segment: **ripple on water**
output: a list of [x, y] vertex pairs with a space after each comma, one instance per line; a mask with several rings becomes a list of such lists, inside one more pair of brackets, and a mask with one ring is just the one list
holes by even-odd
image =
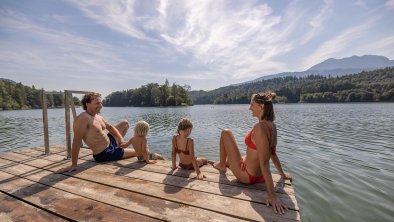
[[[393, 115], [394, 103], [374, 103], [372, 104], [276, 104], [275, 107], [278, 136], [277, 152], [285, 170], [293, 174], [295, 189], [303, 221], [392, 221], [394, 213], [394, 179], [394, 120]], [[161, 152], [166, 158], [171, 158], [171, 137], [175, 134], [177, 122], [184, 117], [192, 118], [194, 126], [191, 137], [195, 140], [196, 155], [218, 160], [219, 140], [221, 130], [227, 128], [232, 129], [242, 154], [246, 151], [243, 138], [256, 121], [251, 116], [247, 105], [208, 105], [176, 108], [104, 108], [102, 115], [110, 122], [114, 124], [123, 119], [129, 120], [131, 127], [125, 138], [131, 138], [134, 124], [139, 120], [146, 120], [151, 126], [148, 139], [150, 148], [153, 152]], [[42, 115], [41, 110], [29, 110], [25, 111], [0, 111], [0, 150], [31, 146], [39, 146], [43, 144]], [[49, 119], [50, 143], [65, 143], [64, 109], [48, 110]]]

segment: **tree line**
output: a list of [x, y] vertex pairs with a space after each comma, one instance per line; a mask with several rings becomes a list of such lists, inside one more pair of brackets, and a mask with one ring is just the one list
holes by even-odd
[[[190, 86], [186, 85], [182, 86], [174, 83], [170, 86], [167, 79], [163, 85], [156, 83], [150, 83], [139, 88], [114, 92], [107, 96], [103, 102], [105, 106], [174, 106], [198, 104], [246, 104], [250, 102], [250, 97], [252, 93], [264, 91], [273, 91], [277, 93], [276, 102], [283, 103], [322, 103], [345, 102], [394, 102], [394, 66], [389, 68], [381, 69], [338, 77], [325, 77], [317, 75], [312, 75], [305, 77], [283, 77], [223, 87], [210, 91], [190, 91]], [[0, 79], [0, 110], [33, 109], [41, 108], [41, 90], [5, 79]], [[49, 94], [47, 97], [47, 107], [51, 108], [64, 107], [64, 94]], [[80, 105], [79, 99], [75, 96], [73, 99], [76, 105]]]
[[144, 85], [139, 88], [113, 92], [107, 96], [105, 98], [103, 102], [104, 106], [116, 107], [125, 106], [172, 106], [191, 105], [193, 104], [190, 95], [189, 97], [190, 86], [188, 85], [181, 86], [173, 83], [171, 87], [167, 79], [164, 84], [160, 85], [157, 83], [151, 83]]
[[[34, 87], [25, 86], [21, 83], [17, 83], [10, 80], [4, 79], [0, 79], [0, 110], [8, 110], [31, 109], [37, 109], [42, 108], [42, 90], [38, 89]], [[64, 107], [64, 94], [55, 93], [57, 94], [47, 94], [47, 108], [53, 108]], [[73, 97], [74, 102], [76, 105], [80, 105], [80, 101], [77, 97]]]
[[344, 102], [394, 102], [394, 67], [391, 67], [367, 72], [364, 71], [360, 73], [338, 77], [327, 77], [316, 75], [311, 75], [304, 77], [283, 77], [242, 84], [223, 87], [210, 91], [192, 91], [191, 94], [194, 104], [245, 104], [250, 103], [250, 97], [252, 93], [267, 91], [274, 91], [277, 95], [276, 102], [285, 103], [321, 103]]

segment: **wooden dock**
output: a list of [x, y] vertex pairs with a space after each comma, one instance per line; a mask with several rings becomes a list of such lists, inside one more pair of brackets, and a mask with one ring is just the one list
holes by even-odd
[[284, 215], [275, 214], [271, 207], [266, 207], [265, 198], [267, 194], [264, 184], [244, 185], [236, 181], [235, 177], [229, 171], [225, 174], [219, 172], [211, 166], [204, 166], [200, 169], [208, 177], [203, 181], [195, 179], [195, 172], [179, 169], [172, 171], [170, 161], [160, 161], [155, 164], [140, 163], [134, 158], [119, 161], [100, 164], [94, 162], [90, 150], [82, 148], [79, 157], [78, 170], [74, 172], [55, 175], [55, 171], [70, 164], [70, 160], [65, 160], [66, 150], [65, 145], [50, 145], [50, 154], [44, 155], [44, 147], [31, 148], [0, 153], [0, 221], [130, 221], [250, 221], [300, 221], [299, 209], [291, 182], [281, 180], [279, 175], [273, 174], [274, 184], [278, 196], [289, 209]]

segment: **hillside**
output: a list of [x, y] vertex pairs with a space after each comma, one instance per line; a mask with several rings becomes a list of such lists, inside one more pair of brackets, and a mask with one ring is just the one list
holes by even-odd
[[345, 75], [358, 73], [364, 71], [369, 71], [382, 68], [390, 67], [394, 67], [394, 60], [389, 60], [387, 57], [374, 55], [366, 55], [362, 56], [354, 56], [340, 59], [336, 59], [332, 58], [326, 60], [313, 66], [307, 70], [300, 72], [284, 72], [276, 74], [264, 76], [248, 82], [272, 79], [273, 78], [292, 76], [298, 77], [302, 77], [312, 75], [316, 75], [329, 76], [333, 77]]
[[[42, 107], [41, 94], [42, 96], [41, 90], [37, 89], [33, 86], [32, 87], [23, 85], [22, 83], [17, 83], [12, 80], [0, 78], [0, 110], [8, 110], [31, 109], [38, 109]], [[60, 94], [51, 94], [47, 96], [47, 107], [49, 108], [64, 107], [64, 96]], [[81, 104], [78, 98], [73, 97], [74, 100], [77, 105]]]
[[347, 75], [339, 77], [328, 77], [316, 75], [310, 75], [306, 77], [282, 77], [246, 83], [238, 85], [234, 85], [223, 87], [210, 91], [192, 91], [191, 94], [194, 104], [219, 104], [250, 103], [250, 94], [263, 91], [274, 91], [278, 94], [277, 102], [289, 103], [308, 102], [365, 102], [394, 101], [394, 67], [388, 68], [365, 72], [364, 71], [358, 74]]

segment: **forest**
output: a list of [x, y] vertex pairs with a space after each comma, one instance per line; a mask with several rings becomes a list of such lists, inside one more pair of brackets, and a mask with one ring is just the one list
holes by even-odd
[[264, 91], [274, 91], [278, 95], [275, 102], [282, 103], [323, 103], [346, 102], [394, 102], [394, 67], [387, 68], [338, 77], [327, 77], [315, 75], [311, 75], [304, 77], [284, 77], [223, 87], [210, 91], [192, 91], [191, 94], [194, 104], [245, 104], [250, 103], [250, 98], [251, 94]]
[[105, 98], [103, 102], [104, 106], [114, 107], [131, 106], [180, 106], [191, 105], [193, 104], [190, 95], [189, 97], [190, 86], [186, 85], [182, 86], [173, 83], [171, 87], [167, 79], [164, 84], [160, 85], [157, 83], [150, 83], [139, 88], [120, 91], [114, 92], [107, 96]]
[[[223, 87], [210, 91], [190, 91], [190, 85], [181, 86], [174, 83], [170, 86], [167, 79], [163, 85], [156, 83], [150, 83], [139, 88], [114, 92], [105, 97], [103, 102], [105, 106], [178, 106], [198, 104], [246, 104], [250, 102], [250, 97], [252, 93], [267, 91], [273, 91], [277, 93], [276, 103], [323, 103], [346, 102], [394, 102], [394, 67], [387, 68], [338, 77], [326, 77], [315, 75], [297, 78], [298, 77], [283, 77]], [[17, 83], [11, 80], [4, 79], [0, 79], [0, 110], [36, 109], [41, 108], [41, 96], [42, 90], [34, 87], [25, 86], [21, 83]], [[64, 96], [60, 94], [47, 95], [48, 108], [58, 108], [64, 106]], [[75, 96], [73, 99], [76, 105], [80, 105], [79, 99]]]
[[[41, 89], [37, 89], [33, 86], [31, 87], [25, 86], [21, 83], [17, 83], [11, 80], [4, 79], [0, 79], [0, 110], [8, 110], [31, 109], [37, 109], [41, 108], [42, 100], [41, 102], [42, 91]], [[64, 107], [64, 98], [63, 94], [48, 94], [47, 97], [47, 108], [55, 108]], [[74, 101], [77, 105], [81, 104], [78, 98], [74, 97]]]

